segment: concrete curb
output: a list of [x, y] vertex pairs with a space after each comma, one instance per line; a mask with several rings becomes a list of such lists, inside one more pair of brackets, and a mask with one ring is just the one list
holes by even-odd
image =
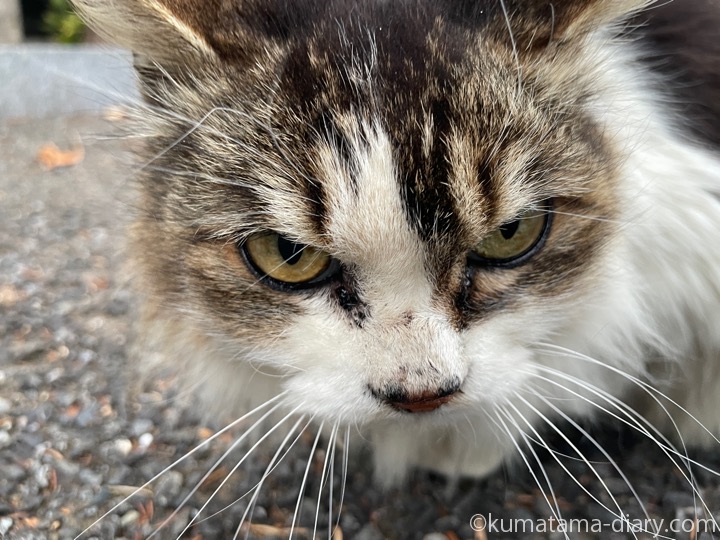
[[125, 50], [95, 45], [77, 45], [71, 46], [38, 44], [0, 46], [0, 123], [12, 118], [28, 118], [33, 119], [53, 117], [67, 114], [96, 112], [115, 104], [124, 104], [139, 100], [139, 96], [132, 67], [132, 55]]

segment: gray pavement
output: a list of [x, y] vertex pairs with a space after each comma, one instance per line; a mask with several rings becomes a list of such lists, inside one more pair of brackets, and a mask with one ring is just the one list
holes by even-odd
[[102, 45], [81, 45], [67, 46], [52, 44], [23, 44], [19, 45], [0, 45], [0, 122], [14, 118], [36, 119], [56, 117], [69, 114], [88, 113], [98, 113], [110, 105], [129, 103], [139, 99], [131, 64], [131, 55], [127, 51]]

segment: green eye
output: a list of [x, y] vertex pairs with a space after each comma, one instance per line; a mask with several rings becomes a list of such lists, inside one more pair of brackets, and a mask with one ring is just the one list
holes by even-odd
[[497, 265], [506, 265], [519, 262], [525, 257], [531, 254], [540, 244], [548, 229], [549, 215], [547, 209], [527, 211], [513, 221], [505, 224], [488, 234], [480, 243], [476, 245], [471, 254], [471, 261], [478, 264]]
[[329, 275], [333, 265], [333, 259], [325, 252], [312, 247], [294, 242], [276, 233], [267, 232], [253, 235], [242, 244], [242, 250], [249, 265], [263, 278], [269, 278], [282, 284], [295, 285], [314, 285]]

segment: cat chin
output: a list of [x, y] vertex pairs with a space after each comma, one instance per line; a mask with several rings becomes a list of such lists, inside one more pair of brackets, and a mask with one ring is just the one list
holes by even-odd
[[510, 441], [499, 438], [493, 429], [486, 429], [479, 431], [466, 421], [458, 425], [450, 424], [443, 427], [434, 426], [430, 427], [410, 426], [396, 423], [375, 425], [367, 431], [373, 448], [374, 466], [374, 474], [378, 484], [387, 487], [393, 486], [403, 482], [411, 470], [417, 468], [433, 471], [454, 478], [461, 476], [482, 477], [492, 472], [500, 466], [514, 448]]

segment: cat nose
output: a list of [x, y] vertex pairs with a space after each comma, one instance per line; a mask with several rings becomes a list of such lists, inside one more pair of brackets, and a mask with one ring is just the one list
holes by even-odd
[[376, 397], [398, 410], [411, 413], [430, 412], [435, 410], [452, 400], [460, 387], [459, 381], [454, 381], [438, 390], [411, 394], [397, 388], [393, 388], [383, 392], [372, 392]]

